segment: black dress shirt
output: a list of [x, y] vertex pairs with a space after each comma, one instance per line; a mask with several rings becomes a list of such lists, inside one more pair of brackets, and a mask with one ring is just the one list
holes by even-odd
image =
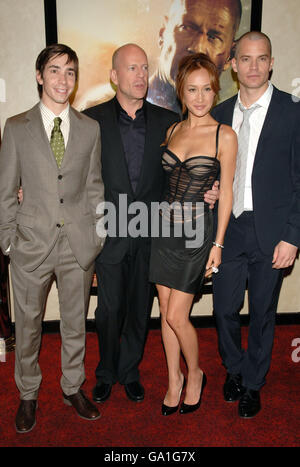
[[140, 175], [144, 152], [146, 129], [146, 111], [145, 100], [142, 108], [137, 110], [135, 119], [132, 119], [120, 105], [117, 99], [115, 99], [119, 126], [124, 150], [125, 156], [127, 162], [129, 178], [134, 192], [136, 191], [137, 186]]

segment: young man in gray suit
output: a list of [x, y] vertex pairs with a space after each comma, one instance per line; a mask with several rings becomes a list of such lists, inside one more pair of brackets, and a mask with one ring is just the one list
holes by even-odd
[[[36, 59], [36, 75], [41, 101], [30, 110], [9, 119], [6, 123], [0, 157], [0, 245], [4, 254], [10, 254], [16, 331], [15, 378], [21, 400], [16, 419], [16, 431], [22, 434], [29, 431], [35, 426], [38, 392], [42, 377], [38, 359], [41, 337], [41, 325], [46, 298], [53, 275], [56, 276], [60, 306], [62, 347], [62, 370], [61, 385], [65, 404], [73, 406], [80, 417], [89, 420], [96, 420], [100, 415], [97, 409], [86, 397], [80, 388], [84, 381], [85, 323], [88, 300], [95, 259], [103, 245], [103, 240], [96, 235], [96, 207], [103, 199], [104, 190], [101, 173], [100, 144], [100, 133], [98, 124], [70, 107], [69, 98], [75, 87], [78, 71], [78, 58], [73, 50], [63, 44], [56, 44], [45, 48]], [[23, 200], [19, 206], [17, 200], [17, 191], [21, 179], [23, 190]]]

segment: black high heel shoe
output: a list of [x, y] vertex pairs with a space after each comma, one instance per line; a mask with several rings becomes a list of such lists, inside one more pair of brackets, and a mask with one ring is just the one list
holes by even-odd
[[[161, 408], [162, 414], [162, 415], [166, 416], [170, 415], [174, 413], [178, 410], [179, 406], [179, 402], [176, 406], [168, 406], [163, 403]], [[179, 401], [183, 390], [186, 384], [186, 380], [184, 376], [184, 379], [182, 387], [180, 391], [179, 397]]]
[[207, 382], [207, 379], [205, 374], [203, 371], [203, 376], [202, 380], [201, 391], [200, 395], [199, 400], [196, 404], [185, 404], [184, 401], [181, 405], [180, 410], [180, 414], [185, 414], [190, 413], [195, 411], [199, 408], [201, 404], [201, 400], [204, 388]]

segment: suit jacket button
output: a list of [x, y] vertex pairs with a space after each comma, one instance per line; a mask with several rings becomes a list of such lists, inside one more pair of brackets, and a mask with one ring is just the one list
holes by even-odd
[[61, 224], [59, 224], [55, 225], [59, 228], [61, 227]]
[[58, 179], [60, 180], [64, 177], [62, 175], [58, 175]]
[[63, 199], [60, 199], [60, 200], [61, 205], [64, 201]]

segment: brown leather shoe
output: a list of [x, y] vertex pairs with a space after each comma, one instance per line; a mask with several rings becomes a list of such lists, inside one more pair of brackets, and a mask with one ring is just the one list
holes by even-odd
[[17, 413], [15, 423], [16, 431], [19, 433], [26, 433], [32, 430], [36, 423], [36, 419], [35, 415], [38, 405], [36, 400], [21, 400]]
[[63, 395], [65, 405], [73, 406], [80, 417], [87, 420], [96, 420], [101, 416], [98, 410], [87, 398], [82, 390], [80, 390], [75, 394], [68, 396], [64, 394]]

